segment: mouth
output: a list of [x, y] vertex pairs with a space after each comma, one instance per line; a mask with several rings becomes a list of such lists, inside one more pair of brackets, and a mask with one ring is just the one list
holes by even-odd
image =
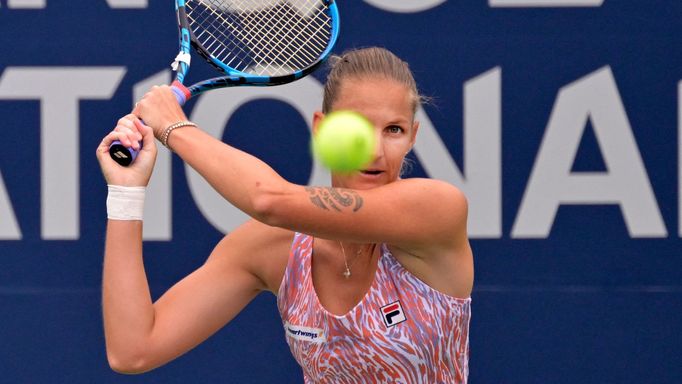
[[384, 171], [372, 169], [367, 169], [369, 170], [361, 170], [360, 172], [365, 175], [374, 176], [380, 175]]

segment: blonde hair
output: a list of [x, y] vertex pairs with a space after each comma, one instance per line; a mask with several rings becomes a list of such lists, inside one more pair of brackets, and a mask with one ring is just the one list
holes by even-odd
[[328, 114], [337, 98], [340, 87], [344, 80], [381, 77], [393, 80], [405, 86], [411, 92], [413, 99], [413, 114], [422, 102], [422, 98], [419, 94], [415, 80], [408, 64], [386, 49], [378, 47], [371, 47], [352, 50], [345, 52], [339, 56], [332, 56], [329, 60], [330, 71], [325, 84], [322, 111]]

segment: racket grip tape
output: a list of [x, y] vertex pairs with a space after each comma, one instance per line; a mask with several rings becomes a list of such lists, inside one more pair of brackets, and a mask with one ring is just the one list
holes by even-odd
[[[124, 146], [120, 141], [117, 140], [112, 142], [109, 148], [109, 152], [112, 159], [122, 166], [128, 166], [134, 162], [138, 155], [139, 151], [132, 148]], [[171, 89], [179, 104], [182, 107], [191, 96], [190, 91], [183, 85], [177, 81], [174, 81], [171, 85]], [[142, 146], [142, 142], [140, 141], [140, 149]]]

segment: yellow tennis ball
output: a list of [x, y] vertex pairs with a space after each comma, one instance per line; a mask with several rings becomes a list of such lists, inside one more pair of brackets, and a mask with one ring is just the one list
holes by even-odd
[[345, 110], [332, 112], [326, 115], [320, 123], [317, 134], [313, 137], [312, 144], [313, 152], [323, 165], [333, 171], [348, 172], [359, 170], [373, 160], [375, 145], [374, 127], [370, 121], [360, 113]]

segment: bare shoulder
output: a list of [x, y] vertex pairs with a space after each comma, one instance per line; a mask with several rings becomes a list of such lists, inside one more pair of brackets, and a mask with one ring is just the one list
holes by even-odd
[[222, 263], [226, 266], [237, 266], [246, 270], [260, 280], [261, 284], [260, 290], [270, 291], [276, 294], [283, 276], [294, 234], [291, 230], [266, 225], [253, 219], [246, 222], [227, 235], [220, 241], [206, 263], [217, 262]]
[[396, 204], [401, 210], [405, 217], [416, 222], [421, 219], [422, 231], [428, 237], [418, 244], [412, 244], [418, 248], [434, 246], [440, 248], [444, 246], [448, 248], [457, 247], [467, 238], [466, 227], [468, 212], [468, 205], [467, 198], [461, 190], [452, 184], [440, 180], [424, 178], [401, 179], [395, 183], [397, 199], [404, 200]]
[[389, 244], [392, 253], [404, 267], [431, 287], [439, 291], [455, 297], [465, 298], [470, 296], [473, 284], [473, 254], [468, 240], [467, 229], [468, 202], [463, 192], [453, 185], [439, 180], [414, 178], [399, 181], [409, 187], [403, 190], [415, 192], [413, 201], [419, 206], [413, 213], [428, 218], [428, 223], [424, 224], [423, 228], [429, 227], [429, 241], [413, 244]]

